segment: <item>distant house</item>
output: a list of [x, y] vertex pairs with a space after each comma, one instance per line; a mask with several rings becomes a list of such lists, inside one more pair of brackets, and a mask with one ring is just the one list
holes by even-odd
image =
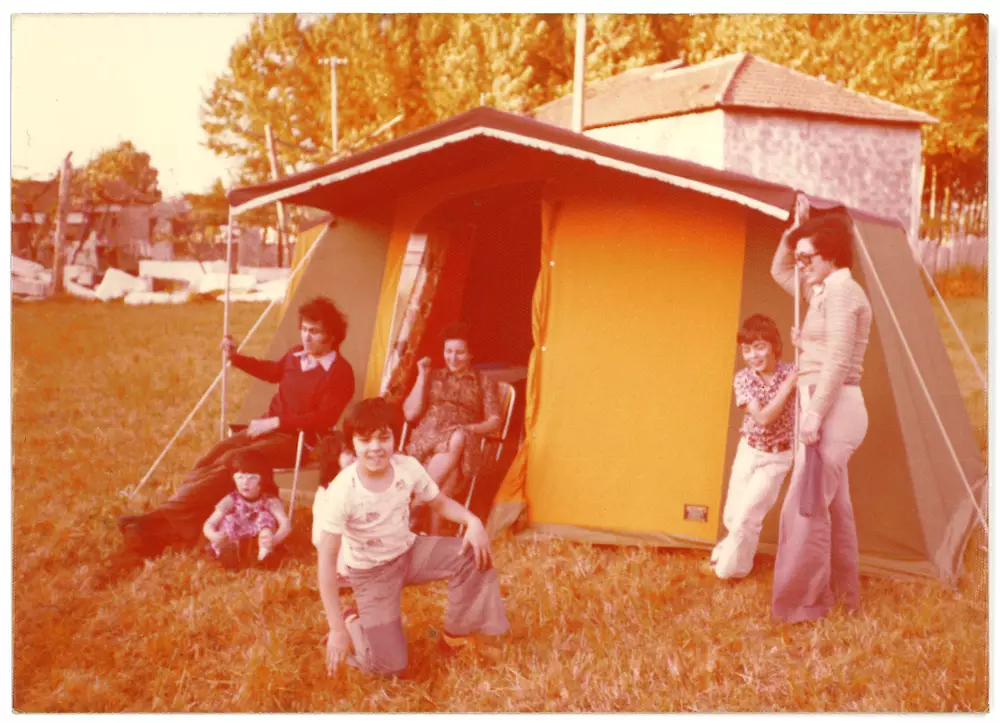
[[[67, 214], [66, 244], [82, 240], [94, 232], [114, 252], [108, 262], [119, 266], [129, 258], [139, 255], [144, 246], [148, 245], [158, 218], [164, 216], [170, 218], [172, 209], [162, 207], [150, 196], [139, 197], [128, 194], [122, 183], [108, 183], [104, 190], [105, 202], [87, 207], [77, 200], [73, 202]], [[12, 179], [12, 247], [15, 254], [29, 258], [32, 254], [32, 240], [36, 234], [42, 233], [46, 236], [39, 240], [38, 261], [47, 264], [51, 262], [51, 237], [54, 232], [55, 216], [58, 205], [58, 178], [46, 181]]]
[[[852, 90], [743, 52], [689, 67], [673, 62], [634, 69], [586, 88], [583, 132], [590, 137], [639, 150], [672, 156], [720, 169], [748, 174], [901, 221], [912, 242], [918, 237], [922, 125], [938, 122], [932, 116]], [[539, 120], [570, 128], [573, 97], [567, 96], [537, 108], [533, 115]]]

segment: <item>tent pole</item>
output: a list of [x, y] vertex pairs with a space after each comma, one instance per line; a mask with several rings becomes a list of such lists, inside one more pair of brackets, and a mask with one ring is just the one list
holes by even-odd
[[[212, 391], [222, 378], [225, 367], [223, 367], [188, 416], [183, 422], [134, 490], [127, 494], [129, 501], [144, 486], [169, 450], [208, 397]], [[242, 350], [273, 308], [282, 299], [273, 299], [248, 332], [242, 343], [238, 346], [238, 351]], [[318, 245], [318, 242], [313, 244], [300, 261], [290, 270], [289, 281], [293, 278], [298, 269], [304, 265]]]
[[[794, 283], [795, 287], [794, 302], [794, 326], [797, 338], [800, 334], [801, 330], [800, 322], [801, 290], [801, 283], [798, 264], [796, 261], [794, 268]], [[798, 448], [800, 420], [801, 416], [798, 385], [796, 384], [795, 391], [794, 436], [792, 447], [794, 461]], [[797, 343], [793, 344], [794, 354], [794, 362], [797, 374], [799, 369], [799, 348]]]
[[[223, 367], [187, 417], [182, 423], [171, 439], [154, 462], [146, 474], [133, 491], [128, 496], [129, 500], [142, 488], [177, 439], [223, 377], [225, 372], [225, 367]], [[267, 316], [279, 299], [273, 299], [248, 333], [240, 349], [242, 348]]]
[[964, 336], [951, 313], [945, 301], [939, 291], [932, 277], [922, 261], [918, 259], [920, 265], [935, 294], [940, 302], [945, 314], [956, 334], [976, 373], [979, 378], [983, 390], [988, 396], [988, 391], [985, 376], [974, 356]]
[[[798, 261], [794, 261], [794, 274], [794, 327], [797, 338], [801, 332], [801, 280]], [[796, 192], [795, 203], [793, 214], [793, 227], [796, 227], [806, 220], [808, 213], [808, 199], [800, 192]], [[796, 385], [795, 392], [794, 437], [792, 447], [794, 460], [797, 454], [799, 438], [800, 419], [801, 415], [798, 385]], [[796, 342], [793, 346], [794, 362], [797, 374], [799, 367], [799, 347]], [[784, 238], [780, 243], [785, 243]]]
[[[231, 276], [233, 216], [232, 206], [230, 204], [228, 212], [226, 262], [226, 277], [224, 297], [224, 323], [223, 338], [229, 337], [230, 278]], [[222, 354], [220, 424], [220, 440], [225, 439], [226, 435], [227, 374], [228, 360], [224, 351]]]

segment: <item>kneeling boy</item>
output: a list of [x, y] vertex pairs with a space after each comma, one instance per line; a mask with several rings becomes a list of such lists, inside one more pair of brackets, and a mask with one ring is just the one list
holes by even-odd
[[[344, 436], [353, 443], [357, 461], [341, 471], [327, 488], [321, 518], [314, 521], [320, 530], [318, 569], [319, 589], [329, 625], [326, 653], [327, 670], [332, 675], [353, 645], [354, 651], [347, 661], [366, 672], [387, 675], [402, 674], [408, 663], [407, 643], [401, 621], [401, 592], [404, 585], [449, 579], [448, 600], [443, 643], [453, 645], [465, 644], [473, 634], [498, 635], [505, 633], [509, 627], [491, 557], [488, 537], [480, 520], [463, 507], [440, 492], [436, 484], [415, 458], [393, 453], [402, 425], [401, 411], [382, 398], [370, 398], [355, 405], [344, 422]], [[409, 529], [410, 500], [426, 503], [444, 518], [467, 527], [463, 539], [416, 535]], [[358, 609], [341, 611], [336, 573], [337, 557], [343, 544], [348, 575]]]

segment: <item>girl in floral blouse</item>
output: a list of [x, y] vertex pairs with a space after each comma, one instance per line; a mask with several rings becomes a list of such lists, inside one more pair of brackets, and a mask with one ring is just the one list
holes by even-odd
[[744, 577], [751, 571], [764, 519], [777, 500], [785, 478], [793, 463], [794, 392], [797, 376], [795, 366], [779, 361], [782, 345], [778, 325], [769, 317], [757, 313], [744, 321], [736, 337], [746, 366], [735, 375], [734, 384], [736, 404], [746, 412], [740, 431], [741, 436], [733, 463], [723, 515], [727, 535], [715, 547], [703, 572], [711, 572], [723, 579]]

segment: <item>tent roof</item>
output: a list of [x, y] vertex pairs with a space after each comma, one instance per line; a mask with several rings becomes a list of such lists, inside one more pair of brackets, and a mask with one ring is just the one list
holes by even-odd
[[[580, 164], [595, 164], [738, 203], [785, 221], [795, 193], [786, 186], [657, 154], [647, 153], [600, 141], [540, 121], [486, 107], [477, 108], [367, 150], [292, 176], [263, 184], [233, 189], [228, 196], [235, 214], [279, 200], [334, 211], [340, 207], [362, 215], [376, 204], [380, 207], [396, 193], [447, 174], [482, 165], [515, 151], [530, 155], [544, 154], [553, 158], [553, 172], [578, 173]], [[336, 194], [326, 188], [336, 184]]]
[[[794, 203], [796, 189], [739, 173], [721, 170], [664, 155], [644, 152], [601, 141], [530, 118], [482, 106], [380, 145], [309, 170], [268, 183], [232, 189], [227, 196], [235, 215], [279, 200], [360, 218], [381, 218], [398, 194], [430, 182], [518, 154], [526, 161], [544, 155], [548, 176], [578, 174], [596, 166], [654, 180], [749, 207], [781, 221], [787, 221]], [[899, 221], [852, 208], [850, 215], [902, 228]], [[843, 205], [839, 202], [809, 195], [811, 208], [824, 209]]]
[[[936, 123], [937, 119], [924, 113], [874, 97], [772, 62], [747, 52], [741, 52], [691, 66], [681, 66], [675, 61], [633, 69], [587, 87], [586, 94], [585, 128], [593, 128], [718, 109], [778, 112], [785, 115], [837, 117], [866, 123], [915, 125]], [[572, 96], [568, 95], [536, 108], [533, 114], [537, 119], [564, 127], [570, 127]]]

